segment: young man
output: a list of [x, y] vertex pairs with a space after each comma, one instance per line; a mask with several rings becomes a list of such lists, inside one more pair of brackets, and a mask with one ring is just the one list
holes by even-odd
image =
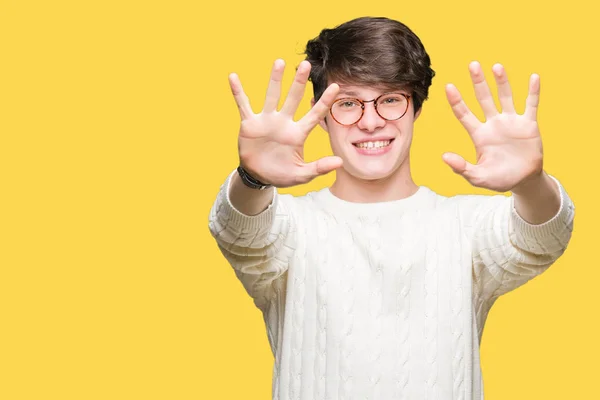
[[[481, 123], [466, 106], [456, 88], [450, 85], [445, 90], [453, 111], [472, 138], [477, 154], [477, 165], [470, 164], [457, 154], [445, 153], [442, 160], [473, 185], [501, 192], [512, 191], [512, 196], [459, 195], [447, 198], [413, 182], [410, 169], [410, 149], [414, 121], [418, 118], [434, 74], [429, 57], [417, 36], [402, 23], [384, 18], [360, 18], [322, 32], [306, 46], [307, 61], [301, 62], [283, 108], [277, 111], [284, 65], [282, 60], [275, 61], [262, 113], [254, 114], [235, 74], [230, 75], [230, 84], [241, 115], [239, 138], [240, 167], [227, 178], [210, 213], [210, 229], [220, 248], [265, 319], [268, 336], [275, 359], [273, 373], [273, 399], [482, 399], [483, 389], [479, 359], [479, 345], [486, 317], [495, 299], [545, 271], [564, 251], [571, 235], [575, 207], [560, 183], [542, 169], [542, 145], [536, 119], [540, 85], [539, 76], [532, 74], [525, 114], [516, 114], [506, 73], [500, 64], [492, 67], [503, 111], [498, 112], [478, 62], [469, 66], [477, 97], [487, 120]], [[303, 145], [308, 134], [319, 123], [328, 133], [334, 155], [308, 164], [303, 161]], [[301, 184], [335, 169], [337, 175], [333, 186], [298, 197], [278, 194], [276, 189]], [[314, 87], [314, 107], [296, 123], [293, 119], [309, 77]]]

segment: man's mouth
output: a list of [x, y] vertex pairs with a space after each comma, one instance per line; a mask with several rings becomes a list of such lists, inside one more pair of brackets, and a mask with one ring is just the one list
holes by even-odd
[[390, 145], [390, 143], [395, 139], [389, 139], [391, 140], [373, 141], [369, 141], [357, 143], [353, 143], [354, 146], [358, 148], [365, 149], [375, 149], [384, 148]]

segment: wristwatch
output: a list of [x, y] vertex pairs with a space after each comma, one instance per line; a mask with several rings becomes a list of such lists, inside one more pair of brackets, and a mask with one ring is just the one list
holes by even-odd
[[263, 183], [253, 177], [240, 165], [237, 169], [237, 171], [243, 183], [247, 186], [253, 189], [262, 190], [272, 187], [272, 185]]

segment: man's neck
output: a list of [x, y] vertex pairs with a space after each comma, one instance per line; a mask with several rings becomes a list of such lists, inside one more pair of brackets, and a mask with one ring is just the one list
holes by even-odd
[[395, 173], [383, 179], [373, 180], [366, 180], [354, 177], [342, 169], [336, 171], [336, 179], [330, 189], [331, 193], [337, 197], [348, 202], [363, 203], [373, 203], [397, 200], [400, 200], [411, 196], [417, 192], [419, 188], [412, 179], [408, 165], [402, 165]]

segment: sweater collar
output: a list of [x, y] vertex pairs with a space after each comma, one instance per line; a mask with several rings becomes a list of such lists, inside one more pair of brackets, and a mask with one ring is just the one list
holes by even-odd
[[314, 193], [314, 199], [319, 202], [322, 202], [326, 208], [333, 212], [340, 213], [348, 213], [357, 215], [374, 216], [392, 212], [394, 213], [407, 211], [416, 207], [423, 206], [425, 201], [432, 198], [433, 191], [425, 186], [419, 186], [418, 190], [412, 195], [403, 199], [387, 201], [364, 203], [352, 202], [340, 199], [331, 192], [329, 187], [324, 188]]

